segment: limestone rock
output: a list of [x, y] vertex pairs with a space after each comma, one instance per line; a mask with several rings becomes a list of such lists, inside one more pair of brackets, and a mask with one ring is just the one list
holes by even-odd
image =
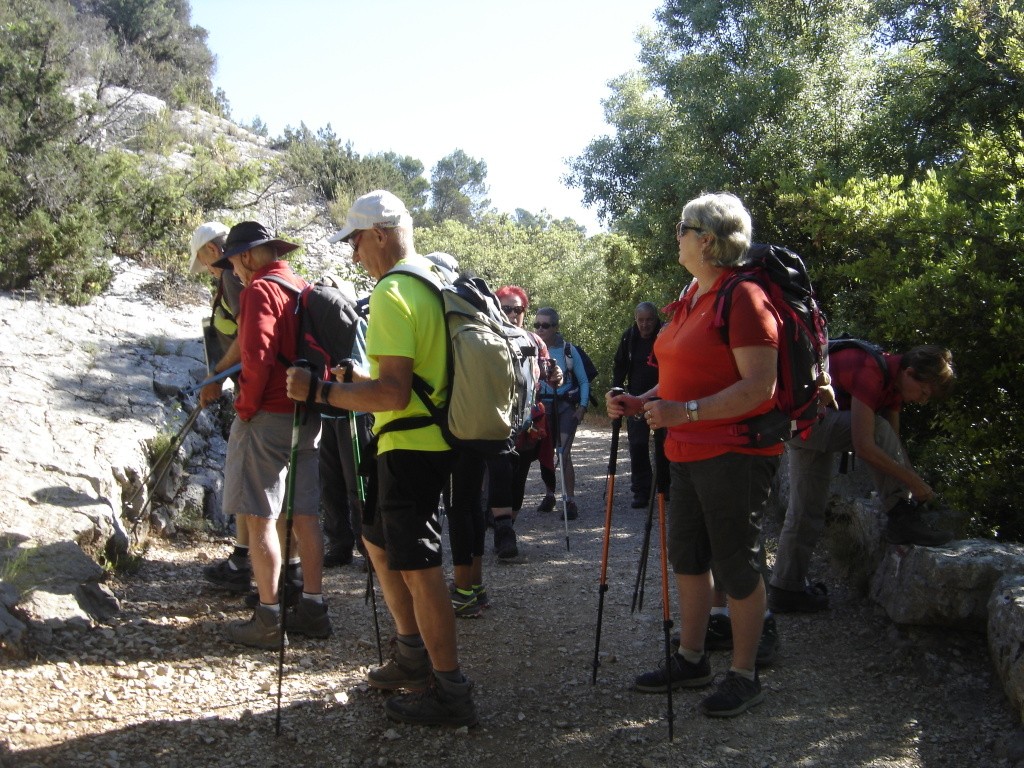
[[995, 585], [1004, 574], [1024, 574], [1024, 547], [983, 540], [961, 540], [941, 548], [905, 546], [890, 546], [872, 580], [870, 596], [886, 610], [890, 618], [897, 623], [946, 626], [983, 632], [987, 629], [989, 599]]
[[988, 645], [992, 659], [1007, 695], [1022, 720], [1024, 720], [1024, 574], [1012, 574], [1000, 579], [988, 602]]

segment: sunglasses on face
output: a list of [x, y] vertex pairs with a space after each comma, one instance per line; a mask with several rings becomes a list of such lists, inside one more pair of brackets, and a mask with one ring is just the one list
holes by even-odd
[[704, 231], [699, 227], [690, 225], [686, 225], [683, 221], [677, 222], [676, 233], [677, 238], [683, 238], [688, 230], [691, 230], [698, 233]]
[[546, 330], [550, 328], [556, 327], [556, 324], [549, 323], [545, 322], [535, 322], [533, 325], [534, 328], [539, 330], [542, 329]]
[[501, 309], [505, 314], [512, 315], [520, 315], [525, 312], [525, 308], [520, 306], [508, 306], [502, 305]]

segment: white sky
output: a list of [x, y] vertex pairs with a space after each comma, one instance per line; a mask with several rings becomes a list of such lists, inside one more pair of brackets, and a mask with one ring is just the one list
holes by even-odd
[[600, 101], [609, 95], [607, 81], [637, 67], [639, 27], [650, 26], [661, 0], [521, 0], [517, 3], [457, 0], [192, 0], [192, 23], [209, 31], [208, 45], [218, 58], [214, 83], [226, 92], [235, 121], [248, 122], [259, 115], [274, 136], [303, 122], [313, 130], [330, 123], [336, 135], [362, 156], [388, 150], [420, 159], [428, 176], [436, 161], [458, 149], [487, 164], [491, 204], [501, 212], [546, 210], [556, 218], [571, 216], [592, 234], [598, 231], [596, 212], [582, 207], [580, 191], [567, 189], [560, 179], [567, 173], [566, 159], [579, 155], [593, 138], [609, 133]]

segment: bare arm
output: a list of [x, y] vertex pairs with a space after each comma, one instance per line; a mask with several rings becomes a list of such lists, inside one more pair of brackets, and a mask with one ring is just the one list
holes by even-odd
[[[237, 337], [236, 337], [222, 357], [214, 367], [214, 374], [220, 373], [241, 362], [241, 352]], [[204, 386], [200, 393], [200, 405], [204, 407], [218, 399], [221, 395], [223, 383], [222, 379]]]
[[[852, 398], [851, 407], [851, 434], [853, 447], [856, 455], [874, 468], [896, 479], [910, 491], [914, 498], [920, 501], [929, 501], [934, 495], [934, 491], [913, 469], [896, 461], [878, 447], [875, 441], [875, 414], [872, 408], [858, 398]], [[899, 421], [897, 412], [890, 412], [885, 416], [898, 435]]]
[[[752, 346], [733, 349], [733, 354], [740, 376], [740, 380], [717, 393], [698, 399], [700, 420], [721, 419], [739, 416], [752, 410], [760, 404], [772, 398], [775, 391], [777, 372], [777, 349], [767, 346]], [[660, 400], [644, 403], [644, 411], [651, 413], [650, 425], [658, 428], [675, 426], [687, 422], [685, 402]]]
[[[363, 378], [348, 384], [332, 383], [320, 390], [327, 393], [327, 403], [332, 406], [351, 411], [370, 412], [403, 410], [408, 405], [412, 392], [413, 359], [404, 357], [392, 356], [383, 356], [378, 359], [379, 369], [377, 379]], [[307, 398], [312, 375], [303, 368], [289, 368], [287, 372], [287, 392], [291, 399], [301, 402]], [[318, 397], [317, 402], [324, 402]]]

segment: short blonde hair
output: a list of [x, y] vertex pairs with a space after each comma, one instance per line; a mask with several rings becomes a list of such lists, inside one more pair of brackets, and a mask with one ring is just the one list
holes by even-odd
[[688, 202], [682, 210], [681, 221], [686, 225], [697, 227], [701, 231], [713, 235], [713, 240], [710, 246], [710, 262], [716, 266], [725, 268], [739, 266], [745, 263], [752, 237], [752, 226], [750, 214], [738, 197], [730, 193], [707, 193]]

